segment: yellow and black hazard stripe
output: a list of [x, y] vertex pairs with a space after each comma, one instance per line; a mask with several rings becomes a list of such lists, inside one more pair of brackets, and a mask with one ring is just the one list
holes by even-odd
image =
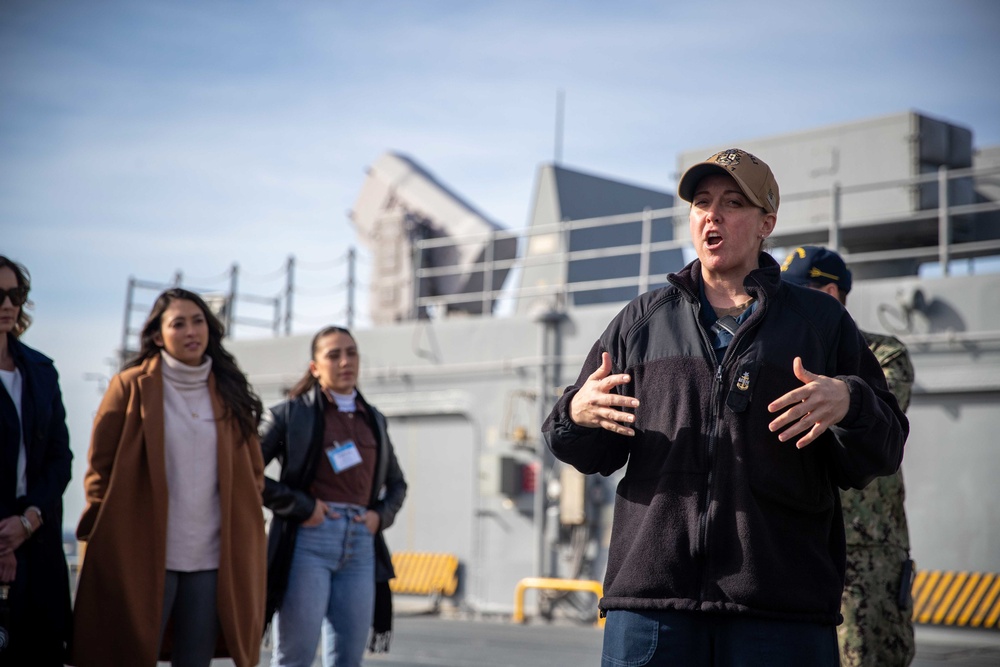
[[912, 589], [914, 603], [912, 619], [916, 623], [996, 629], [1000, 629], [1000, 575], [994, 573], [918, 571]]

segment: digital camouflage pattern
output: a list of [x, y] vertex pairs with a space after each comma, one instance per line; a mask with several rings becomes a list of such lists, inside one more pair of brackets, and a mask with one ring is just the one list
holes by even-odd
[[[864, 489], [843, 491], [841, 496], [845, 521], [846, 541], [848, 546], [892, 545], [909, 550], [908, 531], [904, 508], [905, 492], [901, 473], [897, 471], [894, 475], [876, 478]], [[907, 349], [897, 338], [864, 332], [866, 341], [882, 367], [889, 388], [895, 396], [904, 413], [908, 408], [914, 375], [913, 367]]]
[[912, 622], [912, 600], [901, 610], [898, 604], [902, 564], [907, 556], [906, 552], [896, 547], [849, 547], [847, 554], [846, 583], [842, 601], [843, 623], [838, 629], [842, 666], [857, 667], [906, 667], [914, 659], [915, 647]]
[[[877, 478], [861, 491], [853, 489], [841, 492], [847, 544], [846, 586], [842, 599], [843, 624], [838, 628], [842, 665], [848, 667], [905, 667], [912, 661], [915, 651], [911, 618], [912, 600], [904, 610], [898, 604], [903, 564], [908, 559], [909, 541], [904, 505], [905, 492], [901, 471], [893, 475]], [[880, 363], [889, 387], [903, 411], [908, 408], [914, 372], [907, 349], [897, 338], [863, 332], [870, 348]]]

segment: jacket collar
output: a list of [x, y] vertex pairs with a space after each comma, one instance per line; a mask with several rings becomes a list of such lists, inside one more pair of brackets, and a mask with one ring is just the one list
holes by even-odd
[[159, 353], [141, 361], [137, 366], [132, 367], [138, 369], [138, 375], [141, 377], [149, 376], [158, 374], [162, 374], [160, 367], [161, 359]]
[[21, 342], [19, 338], [13, 335], [13, 333], [7, 333], [8, 348], [15, 362], [16, 366], [25, 371], [27, 365], [32, 364], [44, 365], [53, 363], [51, 359], [43, 354]]
[[[301, 397], [305, 405], [311, 408], [315, 408], [321, 411], [323, 404], [323, 390], [317, 382], [311, 390], [303, 394]], [[364, 397], [360, 389], [355, 388], [357, 391], [357, 399], [367, 412], [371, 414], [371, 407]]]
[[[770, 254], [763, 252], [758, 256], [758, 267], [750, 272], [743, 281], [748, 294], [763, 301], [776, 294], [781, 285], [780, 266]], [[696, 259], [680, 270], [667, 276], [669, 282], [678, 288], [688, 300], [694, 303], [698, 303], [702, 280], [700, 260]]]
[[20, 342], [18, 338], [12, 333], [6, 333], [8, 349], [15, 362], [23, 361], [24, 355], [23, 350], [24, 346]]

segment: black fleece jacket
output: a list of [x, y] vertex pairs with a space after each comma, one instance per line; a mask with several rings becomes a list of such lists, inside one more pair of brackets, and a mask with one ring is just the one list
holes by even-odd
[[[848, 313], [837, 300], [823, 293], [781, 282], [778, 263], [762, 252], [758, 267], [743, 281], [747, 292], [758, 300], [755, 312], [741, 325], [720, 366], [699, 320], [701, 268], [698, 260], [668, 278], [670, 285], [635, 298], [617, 315], [591, 350], [575, 385], [568, 387], [542, 428], [553, 455], [583, 472], [608, 475], [629, 463], [619, 485], [601, 609], [678, 610], [751, 614], [770, 618], [838, 624], [845, 565], [844, 529], [837, 486], [861, 488], [874, 478], [898, 470], [909, 425], [886, 386], [881, 369]], [[767, 412], [768, 403], [802, 385], [792, 371], [794, 356], [801, 356], [806, 370], [845, 381], [851, 396], [846, 418], [804, 449], [795, 448], [796, 438], [782, 444], [767, 426], [778, 415]], [[613, 373], [629, 373], [632, 381], [618, 390], [640, 400], [632, 438], [572, 424], [569, 403], [588, 376], [600, 365], [602, 351], [611, 354]]]

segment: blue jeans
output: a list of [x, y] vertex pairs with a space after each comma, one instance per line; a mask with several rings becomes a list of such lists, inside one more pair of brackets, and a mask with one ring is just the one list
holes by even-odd
[[810, 623], [771, 620], [738, 615], [711, 614], [700, 612], [666, 611], [635, 612], [622, 610], [612, 610], [607, 613], [601, 667], [802, 667], [838, 667], [840, 663], [835, 626]]
[[273, 620], [274, 644], [271, 667], [309, 667], [313, 662], [322, 627], [324, 667], [360, 667], [374, 612], [375, 569], [374, 538], [363, 522], [355, 522], [354, 518], [365, 513], [365, 508], [352, 505], [327, 503], [342, 516], [336, 519], [327, 517], [321, 525], [313, 527], [299, 526], [286, 592]]

